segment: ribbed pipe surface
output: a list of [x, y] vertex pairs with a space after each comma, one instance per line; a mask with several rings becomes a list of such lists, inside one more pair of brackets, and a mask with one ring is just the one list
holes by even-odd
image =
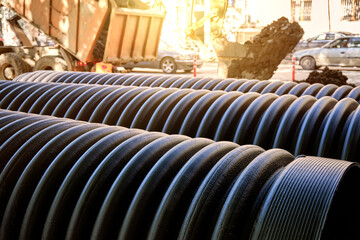
[[354, 99], [346, 98], [338, 101], [331, 97], [324, 97], [318, 100], [311, 96], [296, 97], [290, 94], [279, 96], [271, 93], [265, 94], [216, 91], [201, 90], [111, 86], [21, 82], [0, 81], [0, 108], [10, 110], [69, 118], [86, 121], [161, 132], [172, 134], [181, 134], [193, 137], [205, 137], [217, 141], [226, 140], [241, 144], [256, 144], [266, 149], [275, 148], [282, 148], [296, 155], [303, 154], [353, 161], [360, 161], [360, 150], [357, 145], [360, 137], [360, 109], [359, 104]]
[[324, 85], [319, 83], [311, 84], [305, 82], [300, 83], [277, 81], [268, 81], [237, 79], [228, 79], [205, 77], [171, 76], [158, 75], [122, 74], [106, 74], [83, 72], [62, 72], [38, 71], [23, 74], [16, 77], [13, 81], [38, 82], [69, 83], [96, 84], [107, 85], [140, 86], [174, 88], [187, 88], [197, 90], [201, 89], [214, 91], [216, 90], [247, 92], [256, 92], [261, 94], [272, 93], [279, 95], [290, 94], [298, 97], [308, 95], [313, 96], [318, 99], [324, 96], [330, 96], [338, 100], [345, 98], [352, 98], [360, 102], [360, 87], [353, 87], [346, 85], [340, 87], [333, 84]]
[[[323, 158], [313, 157], [301, 157], [287, 165], [270, 189], [261, 209], [257, 219], [257, 223], [253, 231], [251, 239], [330, 239], [359, 239], [359, 232], [352, 228], [354, 223], [356, 225], [360, 223], [358, 217], [360, 212], [360, 208], [357, 204], [360, 199], [360, 193], [354, 190], [356, 182], [359, 182], [358, 175], [360, 170], [349, 162], [341, 161], [336, 161]], [[305, 170], [304, 165], [312, 167]], [[324, 182], [323, 177], [329, 179]], [[317, 216], [312, 214], [317, 211]], [[327, 218], [327, 222], [323, 221]], [[301, 233], [298, 229], [302, 229]]]
[[[307, 239], [341, 235], [344, 239], [358, 239], [360, 234], [356, 230], [359, 223], [358, 190], [360, 174], [359, 164], [337, 160], [303, 157], [296, 159], [286, 150], [274, 149], [266, 151], [259, 147], [251, 145], [240, 146], [231, 142], [216, 142], [203, 138], [197, 138], [116, 127], [52, 117], [0, 110], [0, 129], [2, 140], [0, 144], [1, 173], [0, 178], [0, 239], [195, 239], [226, 239], [230, 238], [241, 239], [251, 237], [255, 239], [296, 239], [303, 236]], [[271, 238], [267, 236], [268, 231], [272, 234]], [[352, 216], [347, 220], [342, 216]]]

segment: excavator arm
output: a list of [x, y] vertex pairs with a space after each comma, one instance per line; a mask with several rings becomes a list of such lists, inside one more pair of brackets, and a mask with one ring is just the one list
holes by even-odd
[[[218, 59], [218, 76], [225, 78], [229, 77], [255, 79], [270, 79], [277, 67], [286, 55], [292, 50], [303, 35], [303, 31], [297, 22], [291, 23], [283, 17], [264, 28], [261, 33], [254, 37], [254, 41], [243, 44], [228, 41], [225, 36], [222, 30], [227, 9], [227, 4], [228, 0], [210, 0], [210, 12], [198, 21], [194, 23], [190, 23], [186, 30], [187, 36], [197, 42], [201, 46], [203, 44], [195, 34], [195, 30], [204, 25], [206, 21], [210, 21], [210, 37], [212, 45]], [[195, 0], [191, 0], [192, 7]], [[193, 8], [190, 13], [193, 14]]]
[[[228, 5], [228, 0], [210, 0], [210, 12], [198, 21], [194, 23], [190, 23], [185, 32], [187, 37], [195, 41], [200, 47], [200, 48], [205, 49], [204, 43], [199, 39], [195, 32], [199, 28], [203, 26], [207, 21], [210, 21], [210, 35], [212, 46], [217, 56], [219, 62], [218, 67], [218, 76], [226, 78], [228, 75], [227, 70], [230, 65], [232, 60], [241, 58], [245, 57], [246, 51], [244, 46], [238, 43], [228, 41], [225, 36], [222, 30], [227, 9]], [[191, 0], [191, 6], [195, 5], [194, 4], [194, 0]], [[193, 9], [191, 9], [191, 14], [193, 14]]]
[[[200, 20], [194, 23], [192, 23], [192, 16], [190, 17], [191, 21], [189, 25], [186, 30], [186, 32], [187, 36], [194, 37], [196, 36], [195, 31], [196, 30], [202, 26], [208, 21], [210, 21], [211, 27], [211, 32], [212, 38], [221, 37], [222, 35], [222, 28], [227, 8], [227, 0], [211, 0], [210, 3], [210, 13], [201, 18]], [[191, 16], [193, 13], [194, 0], [191, 0]]]

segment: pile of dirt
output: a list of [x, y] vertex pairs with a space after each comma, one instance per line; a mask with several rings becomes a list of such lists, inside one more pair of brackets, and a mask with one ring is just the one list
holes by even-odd
[[234, 60], [228, 69], [228, 77], [264, 80], [270, 79], [283, 59], [289, 54], [302, 37], [304, 32], [300, 25], [296, 22], [290, 23], [287, 18], [283, 17], [276, 21], [262, 29], [262, 30], [259, 34], [255, 36], [252, 42], [248, 41], [244, 44], [248, 49], [246, 57], [240, 60]]
[[334, 84], [338, 86], [347, 85], [349, 85], [355, 87], [355, 85], [349, 84], [347, 82], [348, 78], [344, 75], [343, 75], [342, 71], [338, 70], [331, 70], [327, 67], [326, 67], [321, 71], [323, 72], [319, 72], [315, 70], [310, 73], [308, 77], [305, 81], [311, 84], [318, 83], [325, 84], [323, 85], [330, 84]]

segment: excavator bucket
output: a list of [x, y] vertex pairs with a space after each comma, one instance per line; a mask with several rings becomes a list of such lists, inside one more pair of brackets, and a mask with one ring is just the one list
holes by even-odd
[[291, 51], [296, 45], [303, 35], [303, 30], [297, 22], [290, 23], [285, 17], [283, 17], [265, 27], [259, 34], [254, 37], [253, 41], [249, 41], [244, 44], [242, 44], [235, 42], [230, 42], [223, 37], [217, 38], [213, 40], [213, 46], [219, 60], [218, 71], [219, 76], [227, 78], [239, 78], [265, 80], [270, 79], [280, 63]]

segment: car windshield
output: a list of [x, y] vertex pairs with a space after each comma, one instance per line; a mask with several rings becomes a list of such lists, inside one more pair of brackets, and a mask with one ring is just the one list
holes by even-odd
[[326, 38], [326, 34], [321, 34], [319, 35], [318, 35], [314, 37], [309, 39], [310, 41], [319, 40], [325, 40]]
[[159, 48], [162, 49], [172, 49], [172, 48], [168, 43], [161, 39], [160, 38]]
[[[198, 52], [199, 50], [195, 43], [190, 41], [186, 42], [179, 41], [171, 39], [160, 39], [159, 49], [166, 50], [185, 51]], [[168, 43], [170, 42], [171, 44]]]

